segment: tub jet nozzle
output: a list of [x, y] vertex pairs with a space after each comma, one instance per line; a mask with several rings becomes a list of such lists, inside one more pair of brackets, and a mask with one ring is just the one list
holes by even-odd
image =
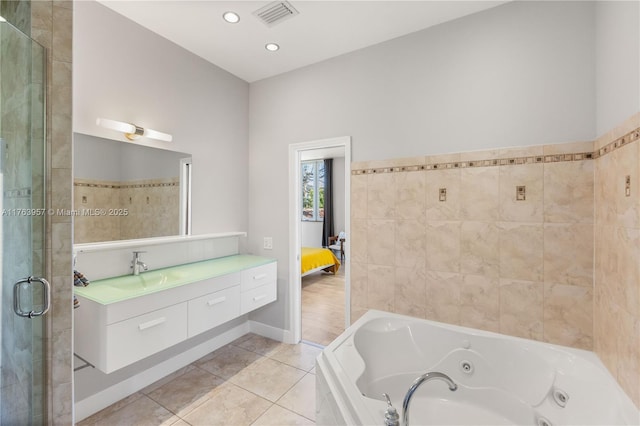
[[552, 394], [553, 398], [557, 405], [563, 408], [565, 407], [569, 399], [569, 397], [567, 393], [560, 389], [553, 389]]
[[540, 426], [553, 426], [553, 424], [546, 418], [542, 416], [539, 416], [537, 419], [537, 425]]

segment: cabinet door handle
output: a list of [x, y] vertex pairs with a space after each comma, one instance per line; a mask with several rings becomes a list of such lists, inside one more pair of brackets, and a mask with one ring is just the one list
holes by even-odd
[[260, 274], [253, 276], [254, 281], [255, 280], [259, 280], [267, 277], [267, 274], [265, 273], [261, 274]]
[[139, 330], [144, 330], [161, 324], [165, 322], [167, 318], [163, 317], [161, 317], [138, 325]]
[[256, 302], [263, 299], [267, 297], [265, 294], [260, 295], [256, 296], [253, 299], [254, 302]]
[[210, 300], [207, 303], [208, 306], [213, 306], [222, 303], [226, 301], [226, 296], [225, 296]]

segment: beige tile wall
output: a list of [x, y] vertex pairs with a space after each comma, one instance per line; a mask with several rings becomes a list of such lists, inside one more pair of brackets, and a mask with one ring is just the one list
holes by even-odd
[[[594, 179], [593, 142], [488, 151], [352, 164], [352, 304], [354, 317], [369, 308], [379, 309], [523, 337], [587, 349], [593, 349], [593, 197]], [[526, 186], [526, 199], [519, 202], [516, 198], [516, 186]], [[440, 201], [440, 189], [446, 189], [446, 201]]]
[[[630, 397], [640, 407], [640, 189], [639, 157], [640, 153], [640, 112], [595, 142], [601, 156], [596, 160], [595, 177], [595, 220], [594, 349]], [[625, 185], [627, 175], [630, 179], [630, 189], [627, 196]]]
[[[71, 156], [72, 120], [72, 28], [73, 2], [58, 0], [31, 1], [31, 37], [47, 49], [47, 105], [46, 118], [47, 130], [46, 187], [48, 208], [70, 210], [72, 206], [72, 160]], [[72, 232], [71, 217], [66, 215], [46, 216], [46, 270], [52, 286], [52, 307], [48, 314], [48, 368], [47, 385], [49, 424], [69, 425], [73, 423], [72, 317], [73, 313], [72, 248]]]
[[[635, 403], [640, 407], [640, 112], [596, 141], [425, 157], [352, 164], [352, 260], [352, 317], [374, 308], [595, 351]], [[517, 201], [515, 186], [526, 186], [526, 201]], [[446, 202], [439, 199], [441, 188], [446, 188]]]
[[[180, 192], [179, 177], [171, 178], [121, 182], [83, 179], [75, 178], [74, 183], [74, 210], [77, 214], [74, 218], [74, 243], [84, 243], [175, 235], [179, 235], [179, 200]], [[81, 212], [88, 211], [100, 211], [105, 214], [85, 215]]]

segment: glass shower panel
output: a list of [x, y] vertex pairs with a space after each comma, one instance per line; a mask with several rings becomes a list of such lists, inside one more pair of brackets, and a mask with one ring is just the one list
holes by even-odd
[[[44, 343], [45, 321], [43, 316], [21, 317], [14, 313], [14, 283], [32, 276], [41, 277], [45, 275], [44, 258], [45, 188], [44, 184], [45, 142], [45, 50], [40, 46], [7, 22], [0, 22], [0, 176], [2, 221], [0, 227], [0, 268], [3, 288], [0, 294], [0, 424], [17, 425], [46, 424], [45, 407], [45, 347]], [[17, 307], [28, 312], [38, 312], [44, 303], [43, 287], [26, 283], [17, 287], [20, 297]]]

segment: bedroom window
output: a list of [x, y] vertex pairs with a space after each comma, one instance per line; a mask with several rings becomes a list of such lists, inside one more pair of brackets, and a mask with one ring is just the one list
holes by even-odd
[[301, 166], [302, 192], [302, 221], [323, 221], [324, 217], [324, 197], [325, 175], [324, 160], [315, 160], [313, 161], [302, 161]]

